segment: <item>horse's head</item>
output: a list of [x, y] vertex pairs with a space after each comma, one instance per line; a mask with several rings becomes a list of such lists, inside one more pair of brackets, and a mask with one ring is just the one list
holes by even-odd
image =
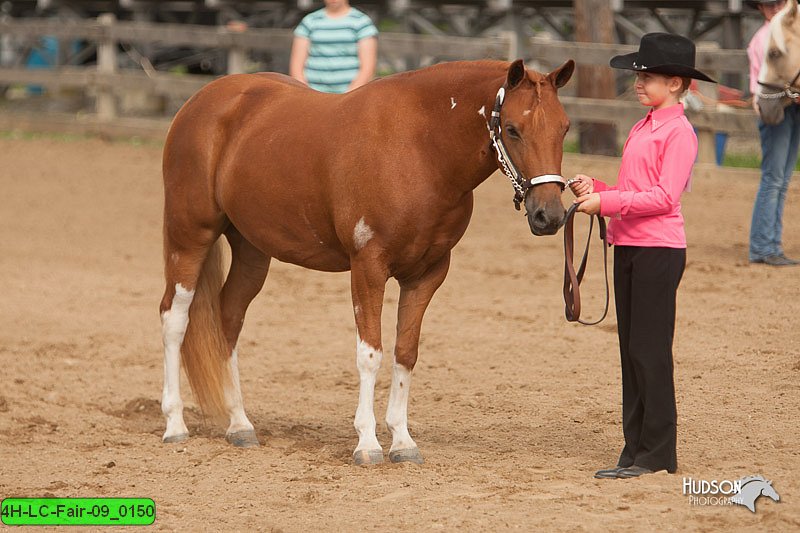
[[767, 481], [761, 488], [761, 494], [770, 498], [776, 501], [780, 501], [780, 497], [776, 490], [772, 486], [772, 481]]
[[764, 123], [773, 125], [782, 121], [784, 117], [784, 108], [790, 104], [789, 92], [800, 92], [797, 86], [800, 75], [800, 19], [797, 0], [788, 0], [784, 9], [774, 16], [770, 23], [769, 38], [762, 67], [759, 76], [760, 91], [757, 97], [758, 109]]
[[[546, 76], [534, 71], [526, 71], [522, 60], [517, 60], [510, 65], [507, 73], [505, 102], [500, 116], [503, 139], [512, 160], [524, 177], [529, 179], [545, 175], [561, 175], [561, 168], [564, 138], [569, 127], [569, 121], [557, 95], [557, 89], [565, 85], [573, 74], [575, 64], [571, 59]], [[556, 182], [537, 184], [527, 190], [524, 201], [531, 230], [536, 235], [551, 235], [556, 233], [566, 213], [561, 202], [562, 186]]]

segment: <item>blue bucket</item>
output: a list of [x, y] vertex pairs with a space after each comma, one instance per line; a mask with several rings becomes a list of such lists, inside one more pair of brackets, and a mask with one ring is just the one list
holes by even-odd
[[728, 138], [728, 134], [723, 132], [716, 132], [715, 137], [716, 163], [719, 166], [721, 166], [724, 160], [725, 151], [726, 143]]
[[[52, 68], [57, 64], [58, 52], [58, 41], [55, 37], [45, 36], [40, 39], [38, 45], [32, 48], [25, 65], [30, 69], [48, 69]], [[44, 92], [43, 87], [36, 85], [30, 85], [26, 88], [30, 94], [39, 95]]]

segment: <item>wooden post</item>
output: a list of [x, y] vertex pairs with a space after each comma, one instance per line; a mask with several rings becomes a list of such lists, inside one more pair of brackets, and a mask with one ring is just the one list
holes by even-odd
[[240, 74], [245, 72], [245, 53], [244, 49], [235, 46], [228, 49], [228, 63], [227, 74]]
[[[726, 49], [737, 49], [746, 48], [747, 44], [744, 41], [744, 36], [742, 24], [741, 0], [729, 0], [729, 9], [724, 19], [722, 38], [722, 47]], [[728, 86], [740, 88], [743, 76], [739, 73], [734, 73], [726, 72], [719, 81]]]
[[490, 7], [495, 10], [505, 12], [504, 20], [502, 26], [504, 30], [499, 33], [504, 37], [510, 39], [508, 58], [509, 62], [521, 58], [520, 53], [525, 51], [521, 45], [522, 39], [524, 32], [522, 18], [515, 11], [512, 0], [496, 0], [493, 2], [489, 2]]
[[515, 31], [504, 30], [498, 33], [500, 37], [508, 40], [508, 51], [507, 60], [512, 62], [521, 57], [519, 54], [519, 40], [518, 35]]
[[[245, 73], [246, 50], [239, 46], [233, 45], [228, 49], [227, 62], [227, 74], [238, 74]], [[241, 21], [230, 21], [226, 26], [226, 31], [233, 33], [242, 33], [247, 31], [247, 24]]]
[[[614, 20], [612, 6], [607, 0], [575, 0], [576, 41], [590, 43], [614, 43]], [[595, 98], [612, 99], [616, 98], [616, 84], [613, 70], [606, 66], [579, 66], [577, 70], [578, 96]], [[579, 127], [579, 141], [581, 153], [608, 155], [614, 156], [618, 155], [616, 126], [612, 124], [580, 122]]]
[[[703, 163], [716, 163], [716, 133], [713, 129], [707, 128], [697, 128], [698, 144], [698, 156], [697, 161]], [[697, 81], [698, 91], [705, 96], [717, 102], [719, 98], [718, 85], [706, 82]], [[720, 47], [718, 43], [714, 42], [702, 42], [697, 45], [697, 50], [718, 50]], [[705, 72], [714, 79], [719, 79], [718, 72]], [[715, 104], [712, 104], [711, 112], [715, 110]]]
[[[116, 45], [111, 31], [116, 21], [115, 15], [110, 13], [98, 15], [97, 22], [105, 30], [100, 40], [97, 44], [97, 70], [99, 75], [114, 75], [117, 71]], [[112, 85], [105, 80], [101, 80], [97, 87], [96, 102], [96, 111], [101, 121], [112, 121], [116, 116], [116, 104]]]

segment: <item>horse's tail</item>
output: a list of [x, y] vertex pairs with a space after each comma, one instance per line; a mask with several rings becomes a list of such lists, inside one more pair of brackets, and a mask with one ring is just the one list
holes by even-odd
[[223, 282], [222, 253], [219, 239], [211, 247], [203, 265], [189, 312], [189, 321], [181, 349], [183, 364], [192, 390], [203, 412], [215, 418], [222, 418], [227, 413], [224, 390], [231, 381], [229, 362], [230, 354], [222, 328], [220, 294]]

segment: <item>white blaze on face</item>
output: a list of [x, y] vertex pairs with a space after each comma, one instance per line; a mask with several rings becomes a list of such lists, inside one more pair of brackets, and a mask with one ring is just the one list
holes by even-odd
[[531, 110], [530, 109], [523, 111], [523, 116], [526, 116], [530, 114], [531, 112]]
[[485, 111], [485, 106], [483, 106], [478, 110], [478, 114], [482, 116], [485, 120], [486, 116]]
[[457, 104], [453, 97], [451, 97], [450, 100], [451, 109], [453, 109], [455, 108]]
[[357, 251], [362, 249], [374, 235], [373, 231], [365, 222], [363, 215], [354, 228], [353, 240], [355, 248]]

